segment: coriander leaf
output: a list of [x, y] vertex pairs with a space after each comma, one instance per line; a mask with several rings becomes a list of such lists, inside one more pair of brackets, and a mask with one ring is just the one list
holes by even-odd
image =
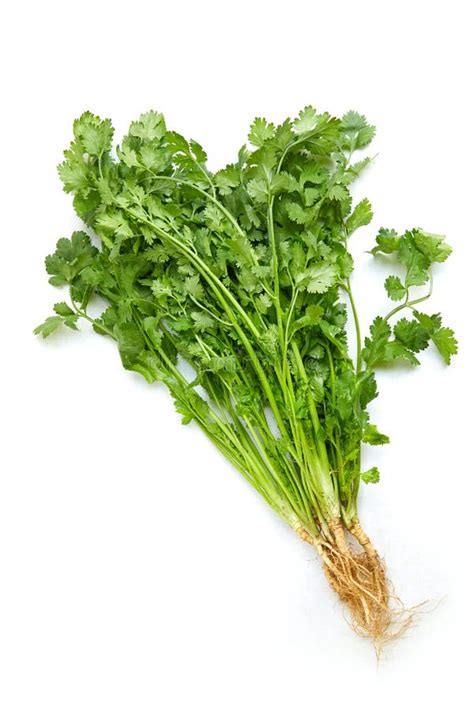
[[115, 331], [117, 339], [119, 351], [123, 366], [127, 369], [133, 369], [138, 357], [145, 348], [145, 340], [140, 330], [135, 323], [120, 323], [115, 326]]
[[64, 317], [73, 316], [75, 315], [75, 312], [71, 309], [69, 305], [64, 302], [59, 302], [54, 305], [53, 309], [55, 312], [57, 314]]
[[430, 260], [425, 254], [418, 249], [412, 233], [408, 232], [401, 237], [398, 247], [397, 255], [400, 262], [407, 267], [405, 283], [407, 287], [412, 286], [417, 286], [422, 285], [428, 281], [429, 275]]
[[428, 315], [415, 310], [414, 313], [415, 316], [419, 322], [428, 332], [431, 335], [441, 327], [442, 323], [440, 314], [434, 314], [431, 316]]
[[441, 262], [445, 261], [452, 251], [451, 247], [445, 243], [445, 237], [442, 235], [438, 235], [425, 232], [421, 230], [413, 230], [413, 239], [417, 249], [427, 257], [430, 263], [437, 262]]
[[389, 364], [396, 361], [404, 360], [411, 364], [416, 366], [420, 364], [420, 363], [413, 353], [414, 352], [399, 340], [396, 339], [389, 342], [386, 347], [383, 361], [378, 364], [382, 365]]
[[395, 301], [399, 301], [403, 299], [406, 295], [407, 290], [403, 284], [398, 276], [391, 275], [385, 280], [384, 285], [388, 295], [391, 300]]
[[351, 151], [365, 147], [371, 142], [375, 134], [375, 127], [369, 125], [365, 117], [353, 111], [349, 111], [342, 117], [341, 126], [343, 133], [343, 147], [347, 150]]
[[334, 184], [330, 189], [327, 194], [328, 199], [334, 200], [340, 202], [347, 200], [350, 196], [347, 189], [344, 185]]
[[345, 173], [342, 178], [342, 182], [346, 185], [348, 185], [356, 180], [361, 174], [364, 170], [372, 162], [372, 158], [367, 157], [353, 164], [348, 166]]
[[347, 232], [350, 237], [359, 227], [369, 224], [373, 218], [373, 214], [371, 205], [367, 198], [365, 198], [360, 202], [359, 202], [347, 220], [346, 223]]
[[127, 167], [131, 168], [140, 166], [140, 161], [139, 163], [137, 152], [133, 149], [127, 145], [123, 145], [118, 151], [119, 157]]
[[237, 166], [231, 165], [222, 170], [218, 171], [214, 176], [214, 183], [218, 189], [221, 195], [228, 195], [232, 193], [232, 189], [238, 186], [240, 182], [239, 172]]
[[429, 334], [423, 326], [418, 321], [401, 318], [394, 327], [394, 334], [399, 341], [410, 350], [414, 352], [418, 352], [425, 349], [428, 345], [429, 339]]
[[373, 467], [368, 470], [362, 473], [361, 478], [366, 484], [371, 483], [378, 483], [380, 479], [380, 473], [377, 467]]
[[149, 111], [149, 112], [141, 114], [139, 120], [131, 124], [130, 129], [130, 134], [144, 140], [149, 140], [162, 139], [166, 132], [166, 128], [163, 114], [153, 111]]
[[289, 219], [298, 224], [305, 224], [308, 217], [304, 209], [299, 203], [295, 202], [289, 202], [287, 205], [287, 212]]
[[275, 127], [273, 123], [269, 123], [263, 118], [256, 118], [251, 127], [248, 137], [250, 143], [255, 146], [262, 147], [268, 139], [269, 140], [273, 136]]
[[44, 338], [48, 337], [52, 333], [58, 329], [63, 323], [63, 319], [60, 315], [49, 317], [41, 324], [34, 329], [34, 335], [40, 335]]
[[[301, 276], [306, 282], [306, 290], [310, 293], [322, 294], [335, 284], [338, 275], [336, 267], [333, 265], [323, 263], [310, 268]], [[301, 277], [299, 280], [296, 281], [301, 281]]]
[[377, 364], [384, 361], [386, 350], [391, 334], [391, 328], [387, 322], [379, 316], [374, 319], [370, 329], [371, 338], [365, 338], [365, 347], [362, 352], [363, 357], [369, 367], [372, 367]]
[[434, 343], [446, 364], [450, 364], [452, 356], [458, 353], [458, 345], [452, 329], [446, 327], [442, 327], [433, 333], [432, 337], [433, 343]]
[[267, 185], [264, 180], [260, 179], [252, 179], [247, 185], [247, 191], [250, 196], [258, 203], [266, 203], [268, 198], [268, 189]]
[[71, 239], [61, 238], [57, 243], [55, 252], [47, 257], [45, 261], [46, 271], [51, 277], [49, 281], [55, 286], [61, 286], [74, 281], [81, 271], [90, 265], [99, 251], [91, 244], [90, 239], [86, 233], [77, 231], [72, 234]]
[[111, 149], [113, 134], [113, 129], [110, 119], [101, 120], [98, 116], [94, 116], [91, 112], [85, 112], [74, 123], [73, 129], [76, 140], [81, 143], [84, 148], [85, 152], [91, 156], [98, 157]]
[[318, 119], [316, 109], [310, 106], [306, 106], [299, 114], [298, 117], [295, 121], [293, 127], [296, 134], [300, 135], [311, 131], [316, 128]]
[[372, 445], [381, 445], [386, 444], [390, 442], [389, 436], [379, 432], [377, 428], [374, 424], [368, 424], [364, 430], [362, 438], [362, 442]]
[[395, 230], [383, 228], [381, 228], [376, 237], [376, 247], [371, 250], [371, 253], [375, 255], [379, 252], [386, 254], [391, 254], [397, 250], [400, 242], [400, 238]]
[[205, 313], [201, 312], [193, 311], [191, 314], [195, 327], [198, 332], [207, 331], [215, 327], [215, 323], [214, 319]]

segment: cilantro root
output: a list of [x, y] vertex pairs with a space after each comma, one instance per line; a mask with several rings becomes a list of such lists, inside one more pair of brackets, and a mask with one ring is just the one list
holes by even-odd
[[396, 639], [402, 635], [411, 624], [415, 616], [417, 608], [405, 609], [398, 599], [392, 594], [390, 584], [386, 576], [385, 567], [368, 537], [357, 522], [350, 527], [349, 532], [354, 540], [359, 544], [357, 550], [349, 544], [346, 538], [346, 530], [341, 521], [334, 521], [330, 527], [333, 535], [332, 541], [310, 537], [303, 527], [298, 532], [302, 539], [314, 546], [322, 559], [325, 575], [331, 587], [350, 612], [352, 627], [358, 635], [372, 639], [378, 655], [385, 643]]
[[[442, 236], [414, 228], [401, 234], [381, 227], [372, 252], [395, 266], [397, 274], [388, 274], [384, 284], [389, 301], [363, 338], [350, 279], [354, 266], [348, 243], [359, 228], [372, 222], [372, 207], [366, 198], [353, 206], [350, 186], [370, 163], [368, 156], [355, 161], [352, 156], [369, 145], [376, 130], [352, 110], [339, 119], [306, 106], [295, 120], [277, 126], [257, 117], [235, 162], [214, 173], [207, 168], [205, 150], [196, 142], [167, 129], [163, 116], [151, 110], [132, 123], [120, 146], [112, 152], [113, 124], [87, 112], [73, 123], [74, 138], [58, 169], [65, 191], [72, 194], [75, 211], [93, 233], [95, 245], [83, 230], [61, 239], [45, 262], [51, 285], [68, 290], [69, 299], [54, 304], [54, 313], [34, 331], [45, 338], [62, 326], [76, 330], [81, 319], [89, 322], [98, 335], [115, 340], [124, 367], [168, 388], [185, 425], [193, 421], [277, 513], [320, 554], [329, 583], [350, 611], [355, 630], [380, 644], [404, 631], [412, 618], [392, 598], [383, 563], [360, 525], [357, 504], [360, 485], [379, 481], [378, 468], [361, 469], [361, 445], [384, 445], [390, 440], [369, 420], [368, 404], [378, 395], [375, 374], [377, 367], [405, 362], [418, 367], [421, 352], [433, 345], [447, 365], [458, 349], [453, 331], [442, 323], [441, 316], [418, 310], [432, 293], [434, 269], [452, 252]], [[108, 304], [98, 319], [91, 316], [89, 305], [98, 296]], [[355, 330], [354, 359], [349, 352], [347, 320], [351, 319]], [[180, 367], [183, 360], [192, 367], [192, 378]]]

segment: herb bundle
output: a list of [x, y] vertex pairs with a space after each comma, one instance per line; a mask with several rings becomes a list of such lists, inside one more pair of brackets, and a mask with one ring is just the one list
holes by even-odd
[[[360, 114], [349, 112], [339, 119], [306, 106], [295, 120], [276, 126], [259, 117], [255, 120], [237, 161], [213, 174], [206, 166], [206, 154], [199, 144], [167, 129], [162, 114], [150, 111], [134, 122], [114, 154], [112, 123], [85, 112], [74, 124], [74, 138], [58, 171], [66, 192], [73, 194], [75, 211], [97, 237], [100, 249], [83, 230], [58, 241], [55, 252], [45, 260], [52, 285], [69, 288], [69, 301], [55, 304], [53, 314], [35, 330], [44, 337], [63, 325], [76, 330], [79, 319], [90, 321], [97, 333], [115, 340], [124, 367], [167, 387], [185, 424], [193, 421], [285, 521], [320, 553], [329, 583], [349, 607], [356, 630], [378, 641], [388, 638], [402, 622], [392, 604], [382, 562], [359, 523], [357, 501], [360, 484], [379, 481], [377, 468], [361, 471], [361, 442], [379, 446], [389, 441], [369, 419], [367, 406], [377, 395], [375, 368], [401, 360], [417, 366], [419, 353], [433, 343], [447, 364], [457, 349], [452, 330], [442, 325], [440, 314], [428, 314], [418, 309], [432, 292], [432, 265], [445, 260], [451, 251], [443, 237], [414, 228], [402, 234], [380, 228], [372, 253], [404, 269], [404, 279], [392, 274], [385, 279], [386, 296], [396, 304], [374, 320], [363, 341], [350, 281], [354, 263], [347, 245], [355, 231], [372, 220], [372, 208], [366, 198], [353, 207], [349, 188], [371, 160], [353, 160], [353, 154], [369, 145], [375, 131]], [[96, 295], [109, 304], [99, 318], [92, 318], [87, 307]], [[355, 359], [350, 358], [346, 330], [348, 316], [355, 325]], [[194, 375], [186, 377], [181, 363], [190, 364]]]

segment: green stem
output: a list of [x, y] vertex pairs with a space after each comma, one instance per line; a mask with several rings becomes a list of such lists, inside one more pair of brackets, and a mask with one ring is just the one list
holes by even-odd
[[321, 435], [321, 428], [316, 408], [311, 392], [308, 377], [297, 345], [295, 341], [292, 342], [292, 349], [299, 375], [308, 388], [307, 401], [313, 427], [317, 456], [312, 459], [312, 470], [316, 486], [319, 489], [324, 507], [324, 513], [328, 515], [329, 520], [339, 517], [339, 504], [330, 469], [329, 461], [326, 446]]
[[362, 347], [360, 323], [359, 320], [356, 306], [349, 279], [347, 279], [346, 283], [342, 285], [348, 296], [351, 308], [356, 334], [356, 373], [360, 373], [362, 366]]
[[249, 356], [263, 388], [282, 435], [288, 437], [286, 426], [275, 399], [272, 389], [258, 358], [249, 340], [241, 327], [231, 306], [237, 311], [251, 331], [258, 344], [261, 335], [244, 310], [225, 286], [205, 263], [197, 255], [187, 248], [185, 244], [157, 226], [150, 220], [130, 209], [124, 208], [125, 212], [134, 218], [146, 224], [164, 239], [172, 243], [180, 252], [185, 254], [188, 259], [198, 270], [206, 280], [231, 322]]
[[169, 181], [186, 186], [193, 189], [211, 202], [216, 206], [235, 228], [242, 237], [246, 237], [244, 232], [234, 217], [217, 198], [190, 181], [172, 176], [158, 175], [148, 169], [146, 170], [152, 175], [155, 180], [164, 181]]
[[431, 272], [430, 275], [430, 284], [428, 293], [421, 297], [413, 300], [409, 300], [409, 289], [407, 289], [406, 297], [404, 302], [393, 309], [382, 319], [386, 322], [396, 314], [402, 310], [406, 308], [411, 308], [417, 304], [421, 303], [429, 299], [432, 294], [433, 288], [433, 280]]

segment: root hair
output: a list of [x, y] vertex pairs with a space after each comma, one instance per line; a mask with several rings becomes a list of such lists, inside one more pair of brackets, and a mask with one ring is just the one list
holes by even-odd
[[323, 561], [325, 574], [331, 586], [345, 606], [350, 616], [349, 623], [357, 634], [372, 640], [378, 657], [384, 645], [402, 636], [412, 624], [422, 605], [406, 609], [394, 592], [386, 574], [385, 565], [359, 524], [355, 524], [350, 531], [358, 545], [358, 550], [348, 543], [342, 524], [338, 521], [331, 524], [332, 541], [311, 537], [305, 532], [299, 531], [300, 536], [316, 547]]

